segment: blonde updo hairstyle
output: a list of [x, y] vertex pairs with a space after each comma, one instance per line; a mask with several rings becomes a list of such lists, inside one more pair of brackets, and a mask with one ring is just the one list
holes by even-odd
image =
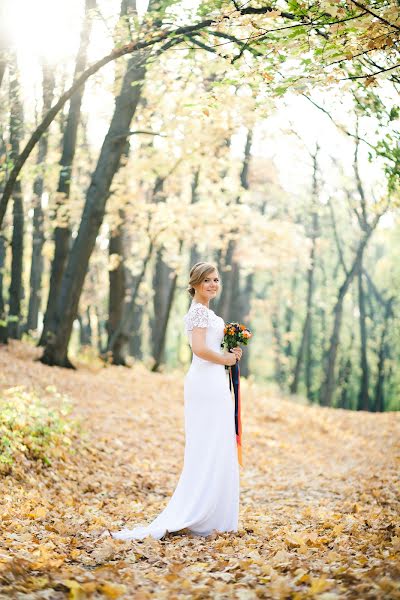
[[195, 293], [195, 289], [194, 286], [201, 284], [206, 277], [212, 272], [218, 270], [212, 263], [206, 262], [198, 262], [190, 268], [189, 278], [189, 282], [187, 290], [190, 296], [194, 297]]

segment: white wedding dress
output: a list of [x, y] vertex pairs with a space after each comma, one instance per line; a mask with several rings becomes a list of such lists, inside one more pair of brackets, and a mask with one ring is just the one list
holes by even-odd
[[[220, 532], [238, 531], [239, 499], [239, 471], [234, 418], [234, 406], [224, 365], [217, 364], [204, 360], [193, 354], [193, 359], [184, 381], [185, 441], [184, 464], [177, 486], [166, 507], [150, 524], [120, 531], [112, 534], [114, 538], [122, 540], [141, 539], [150, 536], [158, 540], [168, 532], [174, 532], [186, 528], [194, 534], [205, 536], [216, 530]], [[193, 301], [188, 312], [183, 319], [190, 346], [192, 342], [192, 331], [194, 327], [206, 328], [206, 345], [215, 352], [222, 353], [220, 345], [223, 337], [224, 320], [202, 304]]]

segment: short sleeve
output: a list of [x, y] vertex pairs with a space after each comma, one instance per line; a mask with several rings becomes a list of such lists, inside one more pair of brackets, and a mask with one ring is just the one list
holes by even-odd
[[184, 318], [185, 325], [187, 330], [190, 331], [197, 327], [207, 328], [209, 320], [209, 312], [207, 308], [202, 303], [197, 303], [191, 308]]

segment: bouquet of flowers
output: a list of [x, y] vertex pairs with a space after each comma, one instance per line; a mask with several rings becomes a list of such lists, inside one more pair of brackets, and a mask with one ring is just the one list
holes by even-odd
[[[225, 324], [224, 332], [224, 336], [221, 344], [221, 348], [225, 348], [229, 351], [233, 348], [238, 346], [239, 344], [246, 345], [248, 344], [248, 340], [253, 336], [252, 332], [243, 324], [235, 322]], [[227, 370], [230, 367], [226, 366]]]
[[[241, 414], [240, 379], [240, 370], [238, 360], [234, 366], [225, 366], [225, 369], [229, 370], [229, 382], [230, 390], [234, 389], [235, 407], [235, 426], [239, 465], [243, 466], [242, 455], [242, 437]], [[229, 351], [240, 344], [247, 345], [249, 340], [253, 334], [245, 325], [236, 322], [226, 323], [224, 330], [224, 336], [221, 344], [221, 348], [225, 348]]]

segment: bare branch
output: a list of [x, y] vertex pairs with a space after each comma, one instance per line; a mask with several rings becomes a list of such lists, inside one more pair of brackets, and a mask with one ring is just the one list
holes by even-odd
[[391, 27], [393, 27], [399, 31], [400, 31], [400, 27], [388, 21], [387, 20], [371, 10], [366, 6], [364, 4], [360, 3], [355, 0], [350, 1], [354, 4], [359, 8], [365, 11], [387, 25]]
[[346, 266], [341, 242], [339, 236], [336, 225], [336, 220], [332, 203], [331, 197], [329, 197], [328, 202], [330, 212], [332, 227], [334, 235], [335, 242], [337, 249], [340, 263], [343, 268], [346, 275], [347, 276], [349, 272]]
[[340, 80], [349, 80], [362, 79], [370, 77], [374, 77], [382, 73], [387, 72], [400, 67], [400, 62], [399, 64], [386, 68], [380, 70], [376, 72], [362, 75], [345, 77], [346, 78], [340, 78]]
[[156, 136], [163, 137], [167, 137], [166, 135], [159, 132], [155, 132], [146, 130], [136, 130], [134, 131], [129, 131], [123, 134], [114, 137], [109, 141], [115, 142], [133, 135], [142, 134]]

